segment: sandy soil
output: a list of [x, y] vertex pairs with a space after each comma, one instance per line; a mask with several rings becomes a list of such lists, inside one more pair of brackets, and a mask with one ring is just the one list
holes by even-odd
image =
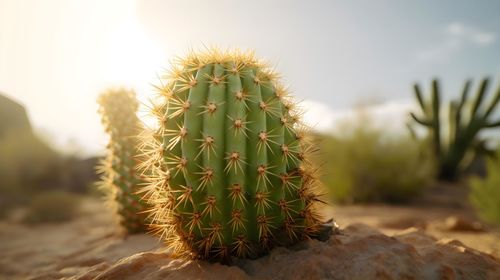
[[87, 271], [89, 267], [106, 262], [114, 262], [122, 258], [136, 253], [150, 250], [161, 247], [157, 239], [147, 235], [139, 235], [125, 236], [117, 226], [111, 214], [105, 208], [98, 199], [85, 199], [82, 205], [81, 214], [75, 221], [61, 224], [48, 224], [33, 226], [28, 226], [18, 223], [0, 222], [0, 279], [58, 279], [64, 276], [71, 276], [83, 271]]
[[109, 212], [104, 210], [102, 204], [94, 199], [87, 199], [82, 207], [82, 213], [78, 219], [64, 224], [29, 226], [18, 223], [0, 222], [0, 279], [176, 279], [180, 277], [188, 279], [211, 278], [246, 279], [250, 278], [265, 279], [323, 279], [327, 278], [340, 279], [364, 278], [395, 279], [429, 278], [450, 279], [454, 277], [466, 279], [500, 279], [500, 233], [487, 228], [475, 228], [464, 231], [455, 231], [446, 219], [454, 215], [473, 223], [473, 218], [468, 211], [450, 208], [375, 206], [356, 206], [325, 208], [325, 213], [335, 218], [343, 230], [343, 235], [335, 235], [328, 242], [308, 241], [291, 248], [276, 248], [269, 256], [253, 261], [242, 261], [231, 267], [197, 261], [185, 261], [172, 259], [155, 238], [147, 235], [136, 235], [125, 237], [117, 228]]

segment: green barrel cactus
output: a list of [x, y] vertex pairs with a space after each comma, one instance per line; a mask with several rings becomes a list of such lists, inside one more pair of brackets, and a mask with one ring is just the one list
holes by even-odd
[[146, 220], [148, 215], [144, 212], [147, 210], [145, 202], [141, 200], [141, 196], [137, 193], [142, 184], [145, 182], [137, 168], [139, 161], [139, 139], [138, 135], [141, 130], [141, 123], [136, 114], [138, 108], [138, 104], [133, 91], [119, 89], [117, 90], [109, 90], [101, 94], [98, 99], [99, 109], [101, 120], [106, 132], [109, 136], [109, 142], [107, 146], [107, 155], [98, 168], [98, 172], [102, 174], [99, 184], [100, 188], [105, 192], [107, 198], [107, 202], [113, 209], [117, 215], [121, 225], [130, 233], [145, 232], [148, 228]]
[[159, 122], [159, 128], [145, 154], [156, 154], [148, 164], [154, 175], [151, 184], [143, 189], [154, 208], [152, 226], [165, 238], [166, 244], [176, 252], [198, 258], [227, 261], [231, 256], [252, 258], [263, 254], [276, 245], [286, 245], [317, 234], [322, 221], [317, 208], [318, 196], [315, 192], [317, 182], [310, 156], [315, 149], [308, 140], [309, 135], [300, 121], [300, 114], [284, 87], [278, 83], [276, 74], [249, 53], [223, 53], [214, 50], [201, 54], [193, 53], [180, 61], [175, 69], [165, 77], [166, 81], [159, 89], [161, 101], [152, 109]]

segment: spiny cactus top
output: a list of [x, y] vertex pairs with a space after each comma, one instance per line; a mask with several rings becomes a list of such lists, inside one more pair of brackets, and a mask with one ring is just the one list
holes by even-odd
[[153, 212], [153, 224], [166, 239], [166, 243], [178, 253], [189, 253], [194, 257], [227, 260], [230, 256], [245, 257], [255, 257], [264, 253], [275, 245], [285, 245], [313, 235], [319, 230], [320, 220], [315, 204], [319, 200], [314, 191], [316, 185], [315, 172], [308, 157], [313, 149], [307, 139], [307, 134], [299, 122], [300, 116], [283, 86], [278, 83], [276, 74], [248, 53], [236, 53], [224, 54], [215, 50], [202, 54], [194, 53], [181, 60], [173, 71], [165, 77], [166, 83], [159, 88], [161, 103], [153, 108], [153, 112], [158, 118], [160, 127], [154, 141], [144, 153], [157, 154], [144, 166], [155, 167], [156, 176], [151, 184], [144, 189], [155, 208]]
[[147, 228], [145, 220], [147, 214], [143, 213], [146, 209], [145, 204], [137, 193], [139, 186], [144, 182], [136, 168], [138, 160], [138, 133], [141, 127], [141, 124], [136, 114], [138, 108], [138, 104], [133, 91], [129, 91], [122, 89], [117, 90], [109, 90], [100, 95], [98, 99], [99, 109], [104, 127], [109, 136], [109, 142], [107, 146], [107, 157], [100, 163], [99, 172], [102, 173], [100, 185], [107, 195], [107, 201], [119, 216], [120, 222], [127, 231], [132, 233], [145, 231]]

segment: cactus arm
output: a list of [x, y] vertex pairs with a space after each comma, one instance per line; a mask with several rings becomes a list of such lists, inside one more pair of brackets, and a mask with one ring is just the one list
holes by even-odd
[[483, 101], [489, 81], [488, 78], [484, 78], [481, 83], [475, 98], [473, 102], [473, 104], [471, 112], [471, 118], [476, 118], [477, 114], [478, 111]]
[[461, 108], [464, 106], [468, 98], [469, 90], [471, 85], [471, 81], [469, 80], [467, 80], [462, 91], [460, 102], [458, 107]]
[[471, 81], [469, 79], [464, 85], [463, 91], [462, 92], [460, 101], [456, 109], [454, 123], [455, 121], [455, 134], [454, 136], [455, 142], [459, 136], [462, 129], [462, 111], [466, 102], [468, 97], [469, 91], [471, 85]]
[[496, 91], [495, 95], [490, 104], [488, 108], [485, 113], [484, 117], [485, 121], [492, 113], [495, 109], [500, 100], [500, 85], [499, 85]]
[[414, 92], [419, 105], [420, 105], [422, 112], [424, 112], [425, 115], [427, 111], [427, 107], [425, 104], [421, 91], [420, 87], [418, 84], [414, 84]]
[[500, 120], [490, 123], [488, 123], [484, 126], [487, 128], [495, 128], [500, 126]]
[[434, 149], [437, 156], [441, 158], [441, 146], [440, 117], [440, 95], [439, 91], [438, 80], [434, 79], [432, 82], [432, 90], [430, 102], [429, 106], [427, 106], [422, 95], [420, 88], [417, 83], [414, 86], [414, 92], [417, 100], [424, 114], [425, 119], [418, 117], [413, 113], [410, 113], [411, 118], [416, 122], [422, 125], [427, 127], [432, 132], [433, 142]]
[[422, 119], [416, 116], [414, 113], [410, 113], [411, 118], [416, 122], [424, 126], [430, 127], [432, 126], [432, 122], [425, 120]]
[[448, 118], [449, 126], [449, 130], [448, 137], [449, 145], [451, 145], [457, 141], [457, 138], [459, 134], [459, 129], [460, 123], [459, 118], [460, 120], [460, 114], [458, 111], [459, 104], [455, 103], [457, 102], [452, 101], [451, 103], [450, 101], [449, 114], [449, 120]]
[[441, 104], [440, 99], [440, 95], [439, 84], [437, 79], [435, 79], [432, 83], [432, 112], [433, 116], [432, 117], [434, 136], [434, 147], [438, 156], [441, 156], [441, 135], [440, 112], [440, 108]]

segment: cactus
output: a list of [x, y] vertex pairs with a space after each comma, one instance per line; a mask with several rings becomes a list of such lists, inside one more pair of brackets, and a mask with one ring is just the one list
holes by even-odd
[[[488, 85], [488, 79], [483, 79], [475, 97], [470, 102], [468, 98], [471, 81], [466, 81], [460, 101], [454, 100], [450, 102], [448, 123], [444, 126], [440, 118], [441, 104], [441, 99], [438, 81], [434, 80], [432, 83], [432, 95], [430, 100], [424, 100], [420, 88], [418, 84], [414, 85], [415, 95], [423, 113], [423, 118], [411, 112], [411, 117], [415, 122], [428, 128], [432, 139], [434, 152], [439, 163], [439, 175], [441, 179], [450, 180], [454, 180], [458, 176], [460, 169], [464, 166], [467, 153], [482, 148], [475, 146], [480, 145], [485, 142], [476, 138], [478, 134], [482, 129], [494, 128], [500, 126], [500, 120], [492, 121], [490, 119], [500, 99], [500, 86], [496, 91], [495, 95], [487, 106], [483, 105], [484, 100]], [[447, 135], [442, 133], [442, 128], [447, 128]], [[443, 136], [447, 136], [443, 141]]]
[[109, 137], [109, 142], [107, 146], [107, 156], [101, 163], [97, 171], [102, 174], [101, 179], [98, 185], [106, 194], [107, 202], [114, 210], [122, 226], [130, 233], [144, 232], [148, 229], [146, 220], [147, 214], [143, 212], [147, 209], [145, 202], [141, 200], [141, 196], [137, 193], [138, 189], [144, 182], [139, 171], [137, 171], [139, 144], [138, 132], [141, 131], [141, 123], [136, 114], [138, 107], [138, 103], [135, 97], [135, 93], [129, 90], [120, 89], [116, 90], [109, 90], [101, 94], [98, 99], [99, 111], [104, 128]]
[[144, 153], [150, 155], [155, 154], [145, 166], [154, 167], [152, 183], [143, 190], [154, 206], [152, 223], [157, 233], [165, 237], [165, 243], [180, 255], [226, 262], [233, 256], [253, 258], [263, 254], [276, 245], [285, 245], [316, 235], [320, 228], [320, 217], [317, 211], [318, 196], [315, 191], [317, 184], [315, 170], [310, 160], [310, 154], [314, 151], [308, 140], [308, 133], [300, 123], [300, 114], [283, 86], [277, 82], [277, 75], [249, 53], [233, 52], [228, 53], [212, 50], [205, 53], [193, 53], [179, 62], [177, 67], [166, 77], [167, 82], [159, 88], [161, 102], [154, 107], [153, 112], [159, 120], [159, 129]]

